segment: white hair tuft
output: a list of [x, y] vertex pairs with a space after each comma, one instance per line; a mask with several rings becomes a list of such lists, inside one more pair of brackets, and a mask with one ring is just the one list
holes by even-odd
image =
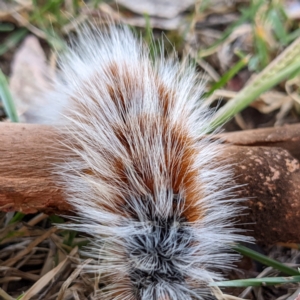
[[70, 228], [88, 233], [93, 238], [87, 253], [100, 264], [89, 267], [90, 272], [99, 271], [109, 284], [101, 291], [101, 299], [164, 300], [201, 299], [206, 296], [208, 283], [212, 280], [222, 280], [222, 272], [231, 266], [237, 255], [230, 251], [230, 246], [233, 242], [246, 240], [233, 225], [233, 219], [240, 210], [233, 199], [235, 186], [230, 164], [222, 159], [223, 145], [206, 135], [212, 114], [203, 104], [201, 97], [203, 90], [194, 67], [181, 63], [175, 58], [167, 60], [160, 58], [152, 62], [147, 48], [127, 27], [113, 26], [105, 33], [93, 29], [84, 29], [61, 60], [61, 77], [55, 84], [54, 92], [49, 95], [53, 103], [53, 110], [49, 113], [67, 137], [63, 142], [72, 149], [74, 155], [55, 168], [69, 201], [77, 212], [79, 224], [74, 223]]

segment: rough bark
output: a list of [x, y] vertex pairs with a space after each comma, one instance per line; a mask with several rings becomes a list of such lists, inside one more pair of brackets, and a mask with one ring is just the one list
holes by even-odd
[[[247, 207], [245, 214], [239, 217], [238, 223], [257, 239], [268, 243], [281, 242], [300, 242], [300, 175], [299, 162], [296, 158], [300, 159], [300, 124], [277, 128], [272, 128], [222, 134], [221, 137], [227, 146], [224, 155], [227, 159], [229, 156], [233, 164], [237, 183], [244, 186], [239, 188], [239, 197], [248, 198], [241, 204]], [[73, 212], [70, 206], [64, 199], [63, 192], [54, 181], [50, 171], [53, 164], [59, 162], [63, 155], [55, 155], [53, 149], [58, 147], [58, 137], [51, 127], [38, 125], [0, 123], [0, 211], [21, 211], [25, 213], [33, 213], [40, 211], [47, 213], [64, 214]], [[68, 151], [61, 147], [61, 151]]]
[[262, 146], [267, 147], [277, 147], [285, 149], [289, 151], [291, 155], [300, 160], [300, 124], [296, 124], [292, 125], [287, 125], [280, 127], [275, 127], [250, 130], [235, 132], [225, 133], [220, 135], [221, 138], [223, 138], [225, 143], [232, 144], [239, 146], [253, 147], [257, 146], [258, 147]]
[[0, 210], [5, 211], [19, 211], [25, 213], [34, 213], [38, 211], [42, 211], [48, 213], [66, 213], [70, 211], [70, 207], [64, 200], [63, 193], [53, 181], [53, 177], [50, 172], [52, 165], [60, 160], [60, 157], [53, 157], [53, 153], [57, 153], [52, 149], [58, 147], [57, 142], [57, 137], [54, 131], [51, 127], [38, 125], [24, 124], [0, 123]]
[[239, 216], [238, 224], [246, 224], [241, 226], [257, 239], [266, 243], [283, 242], [300, 242], [300, 176], [299, 161], [292, 156], [288, 151], [281, 148], [273, 147], [265, 147], [229, 146], [226, 152], [234, 162], [234, 167], [236, 178], [236, 182], [242, 186], [238, 189], [239, 197], [247, 199], [243, 204], [247, 207], [245, 214]]

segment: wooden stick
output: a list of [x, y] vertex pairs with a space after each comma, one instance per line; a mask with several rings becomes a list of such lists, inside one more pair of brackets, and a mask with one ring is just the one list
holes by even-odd
[[223, 138], [225, 143], [233, 144], [237, 146], [241, 146], [252, 147], [256, 146], [275, 147], [279, 147], [287, 150], [296, 158], [300, 161], [300, 124], [296, 124], [292, 125], [287, 125], [280, 127], [275, 127], [259, 129], [242, 131], [226, 133], [220, 135], [221, 138]]
[[247, 208], [244, 215], [239, 216], [238, 224], [244, 224], [243, 228], [250, 230], [249, 234], [255, 236], [256, 239], [270, 244], [281, 241], [288, 242], [300, 242], [300, 176], [299, 161], [292, 156], [288, 151], [281, 148], [269, 147], [257, 147], [229, 146], [225, 153], [232, 158], [237, 183], [241, 185], [239, 189], [239, 196], [248, 200], [243, 203]]
[[[248, 207], [246, 213], [239, 217], [238, 223], [257, 239], [266, 243], [285, 242], [300, 242], [300, 175], [299, 162], [295, 157], [300, 158], [300, 124], [276, 128], [262, 129], [230, 133], [220, 135], [227, 147], [224, 156], [232, 159], [237, 184], [243, 185], [239, 190], [239, 196], [249, 199], [241, 204]], [[25, 213], [33, 213], [40, 211], [47, 213], [64, 214], [72, 213], [71, 207], [65, 200], [62, 191], [53, 180], [50, 170], [53, 163], [58, 163], [62, 158], [53, 155], [58, 152], [52, 150], [57, 147], [58, 136], [51, 127], [42, 125], [0, 123], [0, 211], [21, 211]]]
[[71, 208], [64, 200], [63, 193], [53, 181], [53, 177], [50, 172], [51, 166], [59, 161], [59, 157], [53, 157], [53, 149], [58, 138], [52, 127], [28, 124], [0, 123], [0, 210], [5, 211], [19, 211], [25, 213], [34, 213], [38, 211], [42, 211], [46, 213], [68, 213]]

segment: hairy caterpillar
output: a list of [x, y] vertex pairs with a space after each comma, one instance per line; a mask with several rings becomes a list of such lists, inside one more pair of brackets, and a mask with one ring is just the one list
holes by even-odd
[[230, 251], [230, 243], [247, 240], [233, 226], [233, 218], [239, 211], [233, 200], [235, 186], [229, 164], [221, 160], [223, 145], [205, 135], [213, 113], [204, 106], [201, 97], [203, 86], [199, 82], [194, 67], [181, 63], [175, 58], [167, 60], [161, 57], [152, 62], [147, 48], [125, 27], [111, 26], [106, 33], [95, 30], [84, 29], [78, 39], [61, 59], [61, 77], [54, 83], [54, 91], [48, 95], [53, 107], [51, 112], [60, 130], [66, 131], [64, 143], [74, 151], [74, 155], [55, 168], [68, 200], [77, 212], [79, 224], [74, 224], [69, 227], [92, 235], [92, 241], [87, 254], [100, 263], [89, 267], [89, 271], [98, 271], [108, 284], [100, 293], [99, 299], [132, 300], [177, 300], [202, 299], [207, 297], [207, 286], [210, 281], [222, 279], [221, 271], [230, 267], [237, 256]]

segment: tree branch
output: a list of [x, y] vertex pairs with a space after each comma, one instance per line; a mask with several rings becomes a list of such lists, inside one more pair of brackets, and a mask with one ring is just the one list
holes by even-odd
[[[247, 207], [247, 213], [239, 217], [238, 223], [257, 239], [267, 243], [284, 242], [300, 242], [300, 175], [299, 162], [296, 158], [300, 159], [300, 124], [277, 128], [271, 128], [221, 134], [224, 144], [228, 144], [224, 154], [226, 158], [230, 157], [233, 164], [237, 184], [243, 185], [239, 190], [239, 196], [249, 199], [241, 204]], [[55, 182], [49, 170], [54, 163], [59, 163], [63, 155], [55, 158], [53, 149], [58, 147], [57, 143], [58, 137], [52, 127], [41, 125], [0, 123], [0, 211], [21, 211], [25, 213], [33, 213], [40, 211], [47, 213], [68, 214], [72, 212], [70, 205], [64, 199], [63, 192]], [[61, 148], [61, 152], [68, 150]]]

